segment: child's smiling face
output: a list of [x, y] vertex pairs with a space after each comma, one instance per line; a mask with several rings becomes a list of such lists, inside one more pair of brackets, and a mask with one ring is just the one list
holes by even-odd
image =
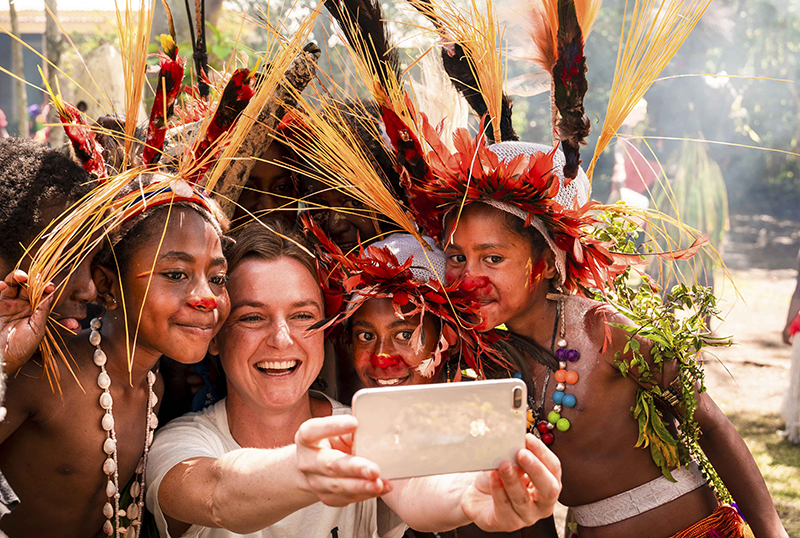
[[137, 346], [168, 356], [179, 362], [186, 363], [199, 362], [205, 355], [209, 344], [230, 311], [230, 303], [225, 285], [227, 264], [223, 255], [220, 239], [215, 229], [197, 212], [189, 208], [174, 208], [162, 236], [161, 229], [157, 230], [131, 254], [129, 263], [123, 276], [124, 294], [128, 325], [132, 332], [138, 326]]
[[420, 315], [402, 319], [396, 315], [390, 298], [373, 298], [366, 301], [352, 317], [353, 360], [356, 372], [364, 385], [369, 388], [389, 386], [424, 384], [433, 382], [438, 376], [424, 377], [417, 370], [417, 366], [432, 355], [439, 340], [439, 332], [433, 315], [427, 314], [423, 321], [423, 329], [425, 333], [424, 345], [419, 351], [415, 351], [411, 343], [413, 333], [420, 323]]
[[549, 280], [557, 276], [552, 252], [548, 250], [541, 254], [534, 253], [529, 239], [511, 230], [506, 223], [506, 213], [482, 204], [473, 204], [463, 211], [445, 249], [447, 258], [445, 280], [449, 284], [462, 277], [464, 282], [476, 286], [476, 292], [481, 302], [480, 311], [484, 320], [481, 329], [487, 330], [502, 324], [510, 326], [524, 322], [533, 305], [544, 300], [549, 286]]

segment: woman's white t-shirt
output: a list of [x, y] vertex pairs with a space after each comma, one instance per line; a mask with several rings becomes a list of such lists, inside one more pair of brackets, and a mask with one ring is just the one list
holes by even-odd
[[[187, 538], [352, 538], [399, 538], [407, 528], [397, 516], [384, 504], [379, 511], [377, 498], [339, 508], [331, 507], [319, 502], [293, 513], [276, 523], [258, 532], [242, 535], [226, 530], [193, 525], [183, 536]], [[171, 468], [183, 461], [197, 457], [219, 458], [227, 453], [241, 448], [231, 435], [227, 419], [226, 398], [199, 412], [189, 413], [170, 422], [156, 435], [148, 457], [147, 482], [148, 488], [146, 494], [147, 508], [154, 514], [161, 538], [170, 538], [165, 518], [158, 503], [158, 490], [162, 479]], [[333, 415], [350, 414], [349, 408], [319, 392], [311, 391], [313, 397], [330, 400]]]

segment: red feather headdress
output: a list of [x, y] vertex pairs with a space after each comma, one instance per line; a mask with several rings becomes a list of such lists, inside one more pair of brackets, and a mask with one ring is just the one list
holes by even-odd
[[398, 115], [384, 106], [384, 122], [403, 169], [402, 177], [409, 194], [410, 209], [427, 234], [438, 240], [444, 240], [444, 220], [452, 211], [456, 216], [463, 207], [478, 202], [486, 203], [522, 218], [527, 225], [536, 226], [555, 253], [562, 283], [569, 292], [591, 287], [601, 289], [630, 264], [641, 262], [641, 257], [615, 253], [604, 244], [590, 235], [589, 229], [598, 223], [591, 211], [598, 202], [589, 202], [580, 206], [566, 207], [557, 201], [557, 196], [562, 188], [557, 167], [554, 163], [557, 147], [548, 152], [535, 152], [530, 155], [520, 154], [505, 160], [486, 145], [483, 136], [471, 137], [464, 128], [453, 134], [455, 151], [450, 151], [422, 113], [416, 122], [429, 150], [425, 152], [421, 143]]
[[[401, 263], [389, 246], [361, 246], [357, 253], [346, 254], [334, 243], [308, 218], [304, 216], [303, 225], [316, 238], [318, 275], [325, 298], [327, 318], [312, 327], [312, 331], [327, 330], [345, 323], [367, 300], [375, 298], [391, 298], [396, 316], [401, 319], [408, 319], [420, 315], [420, 321], [411, 338], [411, 344], [416, 352], [426, 346], [423, 320], [425, 315], [432, 315], [440, 320], [441, 328], [439, 339], [432, 355], [415, 368], [425, 377], [431, 377], [450, 353], [461, 353], [467, 365], [479, 373], [483, 373], [483, 360], [489, 360], [506, 368], [509, 366], [500, 353], [490, 345], [501, 337], [496, 332], [480, 333], [477, 329], [481, 324], [480, 301], [472, 292], [476, 286], [459, 281], [445, 287], [431, 269], [431, 260], [414, 260], [413, 254]], [[408, 235], [409, 242], [418, 242], [415, 237]], [[435, 250], [428, 255], [437, 255]]]

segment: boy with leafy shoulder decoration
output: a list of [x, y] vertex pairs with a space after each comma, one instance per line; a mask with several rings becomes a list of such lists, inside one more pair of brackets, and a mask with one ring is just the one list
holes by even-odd
[[[423, 173], [414, 177], [409, 166], [409, 190], [412, 210], [428, 234], [443, 241], [447, 258], [446, 281], [475, 281], [486, 331], [504, 324], [517, 347], [527, 356], [516, 365], [529, 387], [529, 426], [561, 458], [565, 482], [559, 501], [573, 509], [580, 538], [746, 536], [744, 517], [757, 537], [786, 536], [757, 465], [736, 430], [702, 386], [702, 370], [692, 355], [711, 342], [701, 318], [714, 310], [714, 302], [702, 288], [673, 290], [672, 301], [696, 310], [690, 323], [680, 323], [644, 289], [637, 293], [624, 287], [624, 281], [617, 278], [641, 257], [612, 243], [614, 229], [623, 239], [628, 231], [612, 218], [605, 235], [591, 233], [603, 224], [592, 212], [594, 203], [587, 203], [588, 181], [580, 169], [574, 179], [565, 178], [565, 158], [561, 149], [520, 142], [506, 142], [487, 146], [480, 135], [473, 140], [466, 132], [456, 132], [456, 151], [449, 151], [431, 128], [422, 128], [431, 154], [415, 150], [421, 147], [398, 119], [399, 130], [389, 133]], [[690, 257], [703, 242], [699, 240], [687, 250], [669, 253], [669, 258]], [[602, 300], [604, 294], [617, 299], [613, 305]]]

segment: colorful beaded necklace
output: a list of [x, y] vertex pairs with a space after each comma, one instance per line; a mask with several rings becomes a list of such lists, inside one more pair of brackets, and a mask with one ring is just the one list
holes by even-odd
[[[548, 413], [546, 421], [541, 419], [551, 372], [550, 368], [548, 367], [540, 401], [534, 413], [532, 397], [529, 396], [529, 406], [528, 415], [529, 431], [538, 435], [546, 445], [552, 444], [555, 439], [553, 431], [567, 432], [571, 426], [570, 421], [561, 415], [564, 408], [573, 408], [577, 403], [576, 396], [565, 392], [568, 385], [574, 385], [578, 380], [578, 372], [566, 370], [568, 363], [577, 361], [580, 357], [579, 351], [575, 349], [568, 349], [565, 337], [565, 316], [563, 303], [568, 296], [561, 293], [557, 294], [548, 294], [547, 299], [557, 301], [556, 321], [550, 348], [558, 361], [559, 368], [554, 375], [557, 385], [552, 397], [554, 404], [553, 410]], [[558, 349], [555, 350], [555, 339], [558, 333]]]

